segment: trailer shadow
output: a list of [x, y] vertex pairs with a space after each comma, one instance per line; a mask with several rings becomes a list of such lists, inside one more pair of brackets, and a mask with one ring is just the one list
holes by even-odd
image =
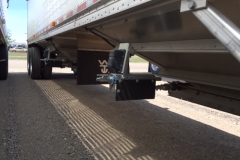
[[[96, 158], [101, 159], [162, 159], [238, 159], [240, 155], [240, 137], [231, 134], [227, 132], [170, 111], [163, 106], [153, 105], [146, 100], [119, 102], [115, 102], [114, 93], [109, 92], [108, 88], [101, 85], [77, 86], [75, 81], [76, 77], [71, 74], [53, 74], [52, 80], [37, 80], [36, 82], [45, 95], [54, 106], [60, 115], [64, 118], [67, 123], [77, 134], [82, 143], [87, 147]], [[239, 118], [238, 123], [236, 130], [239, 130]]]

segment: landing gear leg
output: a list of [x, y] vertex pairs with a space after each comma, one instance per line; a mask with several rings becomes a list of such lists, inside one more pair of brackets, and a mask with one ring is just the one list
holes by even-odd
[[110, 90], [111, 89], [115, 88], [116, 98], [115, 96], [116, 101], [130, 100], [149, 99], [153, 99], [155, 98], [155, 94], [156, 80], [161, 80], [161, 78], [156, 76], [151, 73], [129, 73], [129, 61], [130, 55], [135, 51], [131, 50], [131, 45], [128, 43], [124, 43], [119, 45], [119, 49], [118, 50], [114, 50], [110, 52], [110, 56], [108, 62], [108, 68], [110, 68], [115, 71], [108, 76], [110, 77], [102, 77], [97, 79], [97, 81], [104, 82], [109, 82], [110, 86]]

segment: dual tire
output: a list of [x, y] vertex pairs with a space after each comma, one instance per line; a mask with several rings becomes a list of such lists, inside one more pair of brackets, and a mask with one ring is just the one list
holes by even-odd
[[49, 67], [45, 65], [43, 61], [41, 61], [41, 53], [39, 48], [37, 47], [32, 47], [28, 49], [27, 64], [27, 69], [28, 73], [32, 79], [50, 79], [52, 74], [52, 67]]
[[73, 72], [76, 77], [77, 75], [77, 69], [73, 69]]
[[41, 77], [44, 79], [50, 79], [52, 74], [52, 67], [49, 67], [44, 65], [43, 69], [42, 67]]
[[6, 80], [8, 76], [8, 54], [7, 47], [4, 45], [0, 45], [0, 80]]
[[32, 52], [32, 48], [28, 48], [27, 59], [27, 70], [29, 76], [30, 74], [30, 55]]

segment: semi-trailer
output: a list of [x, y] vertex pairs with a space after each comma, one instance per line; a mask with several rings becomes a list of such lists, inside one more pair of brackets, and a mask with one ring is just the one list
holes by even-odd
[[0, 0], [0, 80], [6, 80], [8, 75], [8, 53], [7, 46], [8, 44], [6, 24], [6, 15], [7, 5], [9, 1], [5, 0]]
[[[117, 101], [127, 100], [150, 99], [155, 98], [155, 90], [167, 90], [169, 95], [235, 114], [240, 114], [240, 20], [238, 16], [240, 12], [240, 2], [236, 0], [124, 0], [50, 0], [28, 0], [28, 73], [32, 79], [51, 79], [52, 67], [70, 67], [77, 75], [77, 85], [83, 85], [109, 83], [111, 88], [115, 91]], [[133, 55], [137, 55], [150, 62], [149, 70], [154, 72], [142, 73], [129, 73], [129, 58]], [[156, 85], [156, 81], [160, 81], [162, 77], [184, 80], [182, 81], [171, 81], [162, 85]]]

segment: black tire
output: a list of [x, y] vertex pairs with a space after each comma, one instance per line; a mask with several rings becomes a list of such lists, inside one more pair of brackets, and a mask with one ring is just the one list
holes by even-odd
[[73, 69], [73, 72], [76, 77], [77, 75], [77, 69]]
[[149, 64], [149, 68], [151, 73], [154, 74], [158, 74], [160, 72], [160, 68], [154, 64], [150, 63]]
[[30, 77], [30, 57], [32, 52], [32, 48], [27, 49], [30, 51], [27, 53], [27, 68], [28, 74]]
[[35, 47], [32, 47], [32, 51], [31, 49], [32, 53], [29, 55], [31, 55], [30, 58], [30, 75], [32, 79], [40, 79], [41, 73], [41, 57], [39, 48]]
[[42, 78], [45, 79], [50, 79], [52, 74], [52, 67], [44, 66], [43, 65], [42, 74]]
[[1, 45], [0, 48], [0, 60], [4, 60], [6, 61], [1, 61], [0, 64], [0, 80], [6, 80], [8, 76], [8, 54], [7, 47], [5, 45]]

